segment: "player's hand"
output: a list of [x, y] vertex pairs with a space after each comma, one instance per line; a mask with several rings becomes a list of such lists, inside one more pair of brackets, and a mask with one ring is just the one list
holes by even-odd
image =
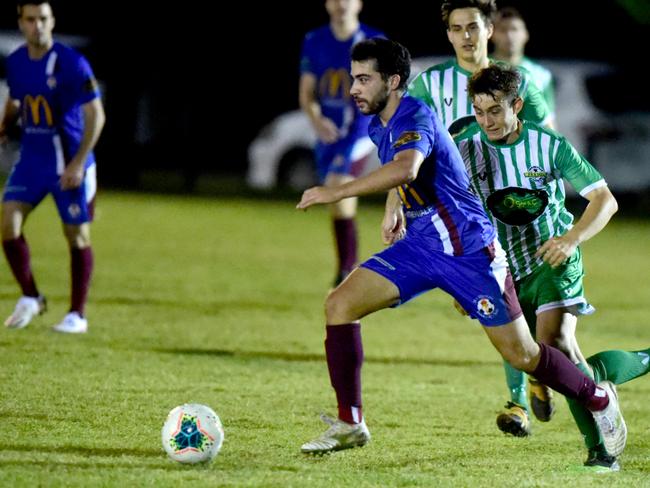
[[402, 239], [406, 234], [406, 229], [405, 220], [401, 209], [397, 209], [394, 211], [387, 210], [382, 221], [381, 232], [382, 242], [386, 245], [390, 245]]
[[309, 207], [316, 204], [325, 204], [339, 201], [341, 198], [338, 194], [338, 189], [335, 187], [316, 186], [309, 189], [305, 190], [300, 201], [295, 208], [305, 210]]
[[339, 129], [334, 122], [330, 119], [326, 117], [319, 117], [315, 122], [315, 129], [317, 133], [318, 138], [324, 143], [329, 144], [336, 142], [340, 137]]
[[571, 237], [567, 234], [560, 237], [554, 237], [545, 242], [535, 253], [535, 257], [540, 257], [553, 268], [557, 267], [566, 261], [575, 252], [578, 245], [578, 242], [570, 238]]
[[84, 177], [85, 169], [83, 165], [76, 164], [71, 162], [71, 163], [67, 165], [63, 173], [60, 178], [60, 185], [62, 190], [69, 190], [77, 188], [81, 185]]
[[468, 316], [469, 314], [460, 304], [460, 303], [455, 300], [454, 300], [453, 304], [455, 308], [460, 314], [464, 316]]

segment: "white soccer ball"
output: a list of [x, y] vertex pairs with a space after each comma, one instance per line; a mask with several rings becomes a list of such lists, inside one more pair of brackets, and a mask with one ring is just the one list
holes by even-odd
[[199, 404], [184, 404], [173, 409], [169, 414], [162, 428], [162, 444], [169, 457], [177, 462], [190, 464], [208, 462], [216, 456], [221, 448], [224, 437], [223, 427], [217, 414], [207, 406]]

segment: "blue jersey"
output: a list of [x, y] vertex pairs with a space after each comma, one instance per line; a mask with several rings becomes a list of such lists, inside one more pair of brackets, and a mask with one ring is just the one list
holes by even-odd
[[345, 41], [340, 41], [336, 39], [329, 25], [313, 30], [306, 35], [303, 43], [300, 67], [301, 74], [310, 73], [316, 77], [317, 85], [317, 96], [323, 115], [333, 121], [341, 131], [341, 138], [348, 138], [353, 140], [367, 135], [368, 122], [370, 117], [361, 114], [350, 96], [351, 81], [350, 70], [351, 60], [350, 55], [353, 45], [365, 39], [376, 37], [384, 37], [382, 33], [365, 25], [361, 24], [358, 31], [349, 39]]
[[[53, 46], [41, 59], [35, 60], [29, 59], [27, 46], [20, 47], [7, 58], [7, 78], [10, 97], [21, 102], [22, 141], [20, 164], [33, 166], [40, 174], [61, 174], [65, 166], [79, 149], [84, 127], [84, 119], [81, 105], [99, 97], [98, 86], [88, 62], [81, 54], [55, 41]], [[94, 163], [94, 157], [91, 152], [86, 162], [86, 168]]]
[[407, 220], [408, 233], [416, 232], [428, 241], [429, 247], [456, 256], [473, 253], [494, 242], [496, 234], [477, 197], [469, 190], [470, 182], [461, 156], [450, 135], [437, 116], [423, 101], [405, 95], [385, 128], [377, 115], [372, 120], [369, 127], [369, 135], [377, 146], [382, 165], [392, 161], [398, 152], [409, 149], [415, 149], [421, 152], [425, 158], [414, 181], [398, 188]]

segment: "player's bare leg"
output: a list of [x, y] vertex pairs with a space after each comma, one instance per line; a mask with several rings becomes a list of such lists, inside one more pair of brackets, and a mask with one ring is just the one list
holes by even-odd
[[30, 204], [18, 201], [7, 201], [2, 204], [2, 218], [1, 229], [4, 253], [14, 276], [22, 291], [22, 295], [19, 299], [12, 314], [6, 319], [5, 324], [8, 328], [16, 329], [26, 327], [36, 315], [43, 313], [46, 308], [46, 300], [39, 292], [32, 273], [29, 247], [22, 233], [23, 225], [33, 208]]
[[336, 392], [339, 414], [337, 420], [323, 415], [323, 420], [331, 426], [318, 437], [304, 444], [301, 449], [304, 454], [320, 454], [365, 445], [370, 439], [370, 434], [365, 424], [362, 411], [361, 390], [361, 369], [363, 361], [363, 351], [359, 319], [373, 312], [395, 304], [399, 299], [399, 291], [393, 283], [374, 272], [364, 268], [356, 268], [343, 283], [330, 293], [326, 301], [325, 310], [327, 321], [325, 347], [331, 383]]

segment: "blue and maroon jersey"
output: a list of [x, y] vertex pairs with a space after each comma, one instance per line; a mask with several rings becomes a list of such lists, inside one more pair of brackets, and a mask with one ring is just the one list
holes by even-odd
[[343, 139], [349, 135], [354, 139], [367, 136], [369, 117], [360, 113], [350, 95], [351, 81], [350, 69], [351, 61], [351, 50], [354, 44], [366, 39], [374, 37], [386, 37], [380, 32], [361, 23], [359, 29], [349, 40], [341, 41], [336, 39], [329, 25], [317, 29], [307, 33], [303, 43], [300, 66], [300, 74], [311, 73], [317, 78], [317, 96], [323, 115], [331, 119], [341, 131]]
[[[98, 86], [90, 66], [86, 59], [76, 51], [55, 41], [53, 46], [41, 59], [35, 60], [29, 59], [27, 46], [20, 47], [7, 58], [7, 77], [10, 98], [21, 102], [22, 143], [20, 163], [32, 165], [38, 172], [48, 174], [61, 174], [66, 164], [78, 150], [83, 135], [84, 119], [81, 106], [100, 96]], [[91, 152], [86, 162], [86, 168], [94, 162], [94, 156]]]
[[451, 137], [436, 114], [423, 101], [405, 95], [385, 128], [377, 115], [370, 121], [369, 135], [377, 146], [382, 164], [391, 162], [399, 151], [415, 149], [421, 152], [425, 158], [414, 181], [398, 188], [407, 220], [408, 233], [416, 232], [428, 241], [429, 247], [456, 256], [472, 253], [484, 248], [494, 241], [496, 234], [479, 200], [470, 190], [470, 182], [461, 156]]

